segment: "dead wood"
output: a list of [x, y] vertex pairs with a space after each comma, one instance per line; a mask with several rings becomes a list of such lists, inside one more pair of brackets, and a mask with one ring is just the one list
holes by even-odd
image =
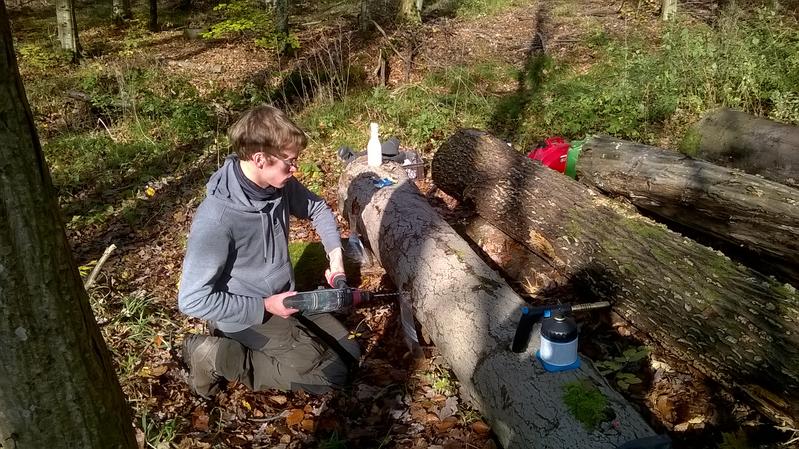
[[471, 202], [481, 216], [541, 256], [573, 282], [579, 283], [597, 298], [612, 301], [616, 312], [657, 341], [673, 354], [727, 387], [739, 389], [752, 397], [763, 412], [779, 422], [794, 423], [799, 399], [799, 312], [796, 289], [789, 285], [783, 285], [731, 260], [722, 254], [675, 233], [606, 197], [595, 190], [532, 161], [489, 134], [474, 130], [461, 130], [444, 143], [436, 154], [432, 164], [433, 180], [440, 189], [456, 198]]
[[[653, 434], [652, 430], [618, 393], [612, 390], [586, 360], [578, 370], [554, 374], [545, 372], [532, 357], [539, 344], [535, 337], [525, 353], [517, 354], [509, 350], [524, 301], [510, 288], [430, 206], [399, 165], [391, 163], [376, 169], [369, 168], [363, 156], [349, 164], [340, 178], [338, 196], [341, 215], [355, 218], [357, 229], [395, 284], [413, 298], [416, 317], [460, 381], [465, 398], [473, 403], [491, 422], [492, 428], [505, 448], [613, 448], [627, 441]], [[565, 385], [581, 382], [602, 392], [607, 401], [607, 418], [614, 417], [621, 424], [616, 430], [607, 421], [601, 429], [587, 430], [566, 407], [562, 399]], [[377, 177], [393, 176], [399, 183], [379, 189], [372, 183]]]

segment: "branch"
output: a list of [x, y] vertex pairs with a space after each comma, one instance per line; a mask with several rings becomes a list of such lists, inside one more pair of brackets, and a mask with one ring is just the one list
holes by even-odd
[[116, 248], [115, 244], [112, 244], [106, 248], [103, 254], [89, 276], [84, 285], [84, 288], [87, 290], [92, 286], [100, 270], [104, 264], [111, 254]]

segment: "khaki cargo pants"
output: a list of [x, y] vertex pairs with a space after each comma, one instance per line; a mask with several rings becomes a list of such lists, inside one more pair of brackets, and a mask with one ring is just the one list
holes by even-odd
[[[293, 317], [286, 319], [274, 316], [261, 325], [256, 325], [242, 331], [227, 334], [217, 330], [216, 335], [223, 337], [223, 345], [217, 353], [215, 366], [218, 373], [228, 380], [237, 380], [253, 390], [277, 389], [286, 391], [302, 389], [311, 393], [323, 393], [345, 385], [348, 380], [348, 367], [334, 349], [330, 348], [316, 335]], [[342, 324], [330, 314], [305, 315], [318, 326], [339, 342], [344, 349], [358, 359], [361, 353], [357, 342], [347, 338], [349, 334]]]

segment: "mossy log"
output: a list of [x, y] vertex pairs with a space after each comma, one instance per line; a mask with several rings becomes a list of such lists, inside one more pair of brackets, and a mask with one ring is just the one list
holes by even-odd
[[489, 134], [475, 130], [460, 130], [442, 145], [432, 161], [432, 177], [437, 186], [454, 197], [471, 202], [481, 216], [547, 260], [567, 277], [593, 292], [597, 298], [612, 301], [614, 310], [673, 354], [729, 388], [737, 388], [751, 396], [762, 411], [777, 421], [793, 425], [799, 408], [799, 304], [796, 290], [731, 261], [722, 254], [675, 233], [635, 212], [633, 208], [608, 198], [595, 190], [532, 161]]
[[775, 274], [794, 285], [799, 285], [799, 190], [737, 170], [694, 159], [677, 152], [603, 136], [595, 136], [585, 142], [577, 167], [577, 179], [598, 189], [607, 195], [625, 197], [638, 207], [697, 232], [711, 244], [721, 241], [741, 251], [747, 260], [758, 261], [755, 268], [767, 274]]
[[751, 174], [760, 175], [767, 179], [799, 188], [799, 127], [780, 123], [746, 113], [725, 108], [720, 108], [709, 113], [690, 130], [681, 145], [681, 150], [690, 156], [724, 166], [739, 169]]
[[[416, 317], [458, 378], [463, 396], [485, 415], [504, 448], [614, 448], [628, 441], [652, 435], [652, 431], [637, 412], [585, 361], [579, 369], [558, 373], [546, 373], [535, 360], [533, 355], [539, 344], [534, 336], [526, 352], [517, 354], [509, 350], [524, 302], [431, 207], [399, 165], [391, 163], [372, 169], [363, 156], [350, 163], [340, 177], [338, 194], [340, 213], [354, 222], [364, 241], [398, 287], [409, 293], [413, 300]], [[587, 391], [602, 393], [600, 408], [604, 421], [589, 429], [574, 416], [582, 410], [569, 410], [562, 397], [571, 385], [583, 385]], [[392, 176], [398, 183], [381, 189], [374, 186], [373, 179]]]

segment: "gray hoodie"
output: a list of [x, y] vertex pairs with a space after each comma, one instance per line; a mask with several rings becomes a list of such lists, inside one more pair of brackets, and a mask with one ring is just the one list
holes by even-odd
[[191, 226], [179, 289], [178, 302], [180, 311], [188, 315], [215, 322], [218, 329], [227, 332], [236, 332], [264, 321], [264, 297], [294, 289], [294, 276], [288, 253], [288, 232], [289, 214], [299, 218], [311, 219], [327, 254], [340, 246], [340, 237], [333, 214], [324, 201], [293, 178], [268, 201], [252, 201], [246, 196], [233, 171], [233, 164], [240, 163], [237, 157], [229, 156], [222, 167], [214, 173], [207, 184], [207, 195], [198, 208]]

